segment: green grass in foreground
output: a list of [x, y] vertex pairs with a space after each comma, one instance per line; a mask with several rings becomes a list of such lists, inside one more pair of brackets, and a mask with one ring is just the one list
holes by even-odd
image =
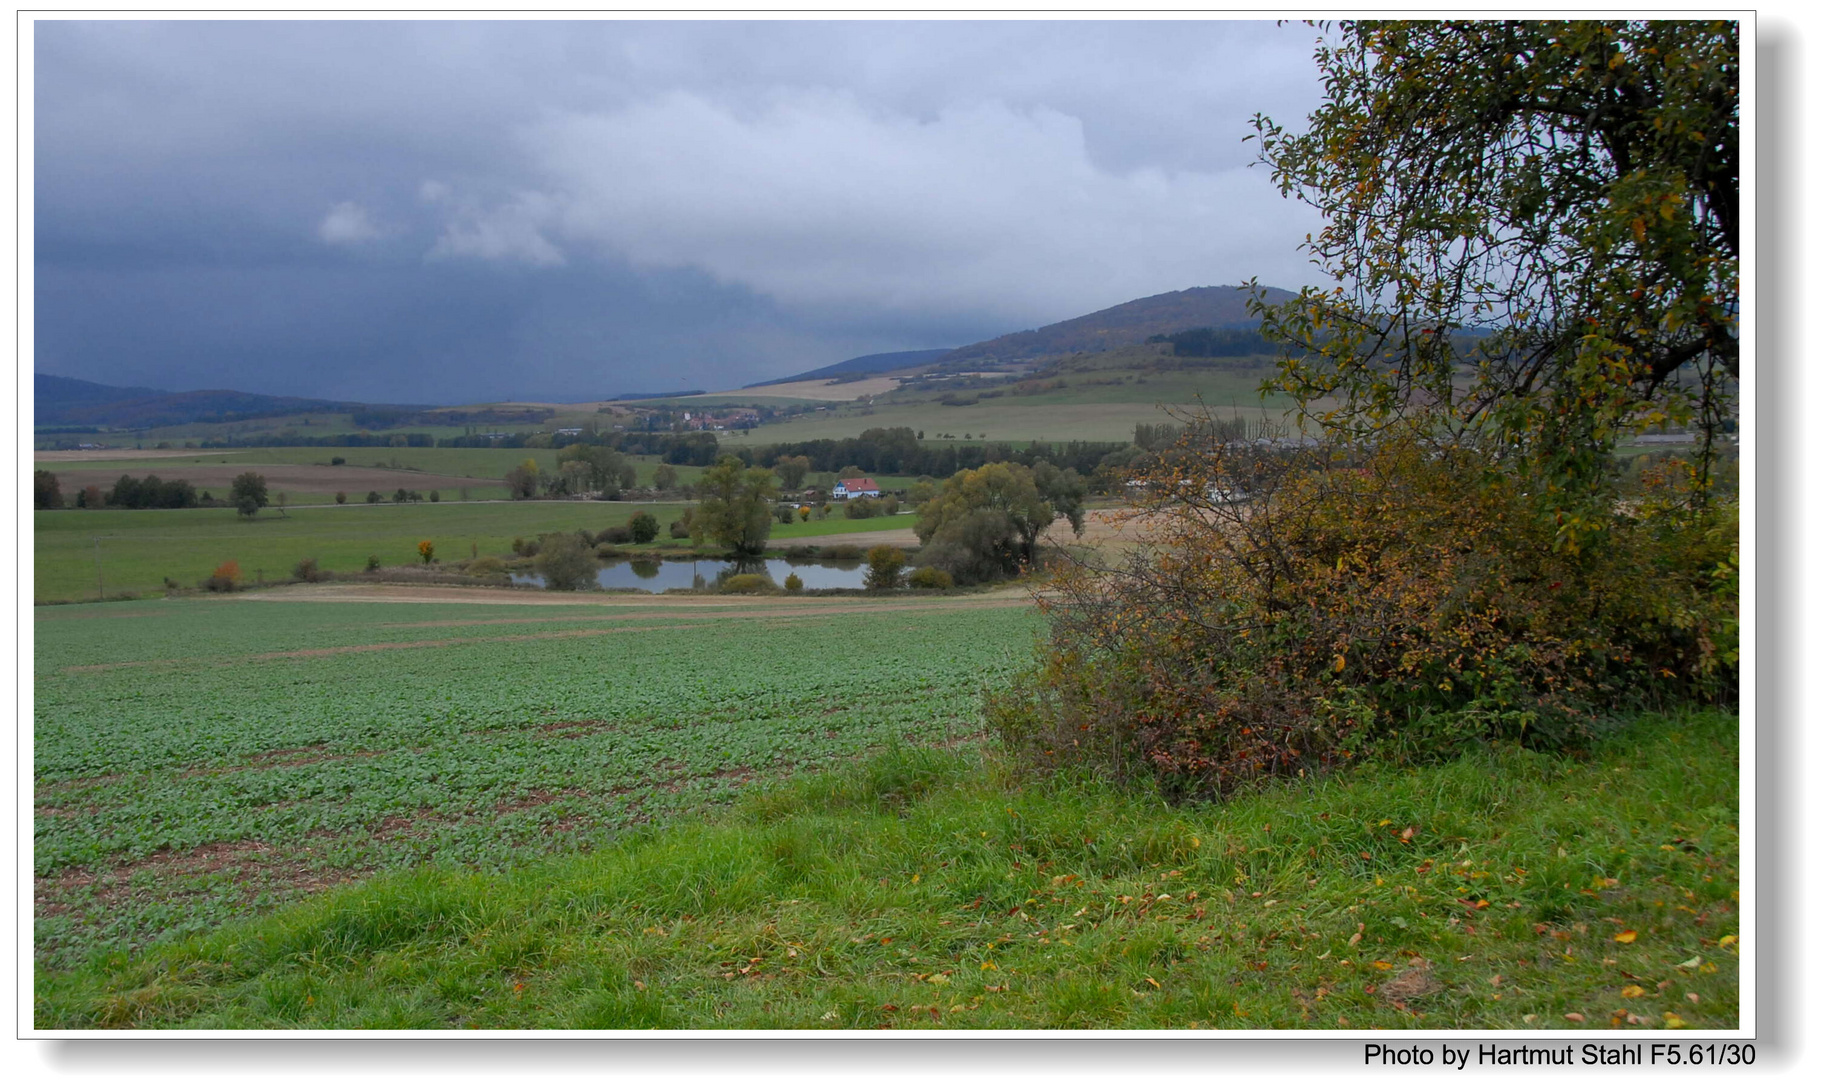
[[722, 820], [649, 828], [591, 854], [544, 860], [505, 874], [426, 869], [391, 875], [135, 958], [115, 955], [68, 974], [39, 973], [35, 1008], [38, 1027], [928, 1028], [1043, 1027], [1731, 1028], [1738, 1025], [1737, 719], [1727, 714], [1644, 718], [1611, 737], [1587, 761], [1494, 748], [1438, 768], [1357, 773], [1188, 809], [1089, 783], [1013, 784], [972, 751], [901, 750], [856, 766], [753, 794]]

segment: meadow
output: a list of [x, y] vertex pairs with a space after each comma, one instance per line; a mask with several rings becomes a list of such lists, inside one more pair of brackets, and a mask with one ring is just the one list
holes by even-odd
[[[504, 868], [537, 853], [586, 850], [639, 823], [702, 812], [755, 781], [824, 768], [906, 742], [929, 746], [979, 735], [978, 693], [1027, 657], [1037, 619], [1020, 594], [1005, 599], [760, 601], [710, 598], [572, 597], [558, 604], [316, 603], [280, 599], [212, 598], [41, 608], [35, 613], [35, 858], [38, 959], [55, 969], [102, 949], [141, 948], [386, 868], [424, 865]], [[292, 597], [336, 595], [299, 586]]]
[[[163, 591], [166, 577], [193, 589], [223, 561], [236, 560], [247, 583], [287, 581], [300, 560], [312, 557], [325, 571], [352, 573], [364, 570], [370, 555], [386, 566], [418, 563], [417, 543], [430, 539], [439, 560], [465, 560], [475, 554], [511, 557], [511, 540], [547, 532], [604, 529], [645, 510], [667, 526], [682, 514], [687, 504], [536, 500], [524, 502], [367, 504], [270, 508], [248, 521], [231, 509], [35, 511], [33, 596], [36, 603], [65, 602]], [[821, 543], [853, 533], [855, 544], [868, 544], [871, 533], [910, 528], [913, 516], [852, 520], [835, 513], [827, 519], [773, 526], [772, 543], [775, 548], [803, 541]], [[649, 548], [660, 553], [690, 549], [689, 541], [672, 539], [664, 532]]]

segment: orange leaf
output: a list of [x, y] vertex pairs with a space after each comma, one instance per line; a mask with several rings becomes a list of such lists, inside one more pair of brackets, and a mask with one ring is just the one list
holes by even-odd
[[1628, 930], [1614, 935], [1613, 940], [1625, 944], [1634, 942], [1637, 938], [1637, 931], [1632, 930]]
[[1637, 985], [1630, 985], [1621, 989], [1621, 996], [1631, 999], [1645, 996], [1646, 992], [1643, 988]]

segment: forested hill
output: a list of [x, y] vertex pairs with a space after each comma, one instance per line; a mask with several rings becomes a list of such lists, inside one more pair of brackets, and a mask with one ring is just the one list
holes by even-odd
[[[1032, 330], [1021, 331], [953, 350], [937, 360], [943, 368], [957, 370], [974, 364], [1023, 359], [1074, 352], [1093, 352], [1142, 343], [1154, 335], [1168, 335], [1194, 328], [1253, 328], [1258, 321], [1250, 316], [1245, 305], [1250, 293], [1237, 286], [1196, 287], [1134, 300], [1113, 307]], [[1264, 289], [1264, 299], [1275, 304], [1293, 298], [1293, 293], [1271, 287]]]
[[35, 373], [34, 382], [35, 426], [91, 426], [129, 428], [227, 421], [308, 411], [347, 411], [353, 404], [226, 390], [206, 390], [175, 393], [141, 387], [115, 387], [83, 380]]
[[857, 377], [905, 369], [933, 362], [955, 350], [939, 348], [865, 355], [795, 375], [748, 385], [753, 387], [816, 379], [838, 379], [846, 377]]

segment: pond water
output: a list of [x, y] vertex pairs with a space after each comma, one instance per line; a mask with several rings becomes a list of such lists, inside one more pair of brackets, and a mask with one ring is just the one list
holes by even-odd
[[[711, 560], [689, 561], [619, 560], [604, 564], [597, 574], [597, 583], [601, 588], [620, 589], [632, 588], [657, 593], [670, 589], [710, 588], [733, 574], [764, 573], [774, 584], [782, 586], [787, 576], [796, 572], [807, 589], [863, 587], [866, 567], [860, 560], [812, 561], [777, 559], [751, 560]], [[535, 573], [513, 573], [513, 583], [544, 586], [543, 576]]]

